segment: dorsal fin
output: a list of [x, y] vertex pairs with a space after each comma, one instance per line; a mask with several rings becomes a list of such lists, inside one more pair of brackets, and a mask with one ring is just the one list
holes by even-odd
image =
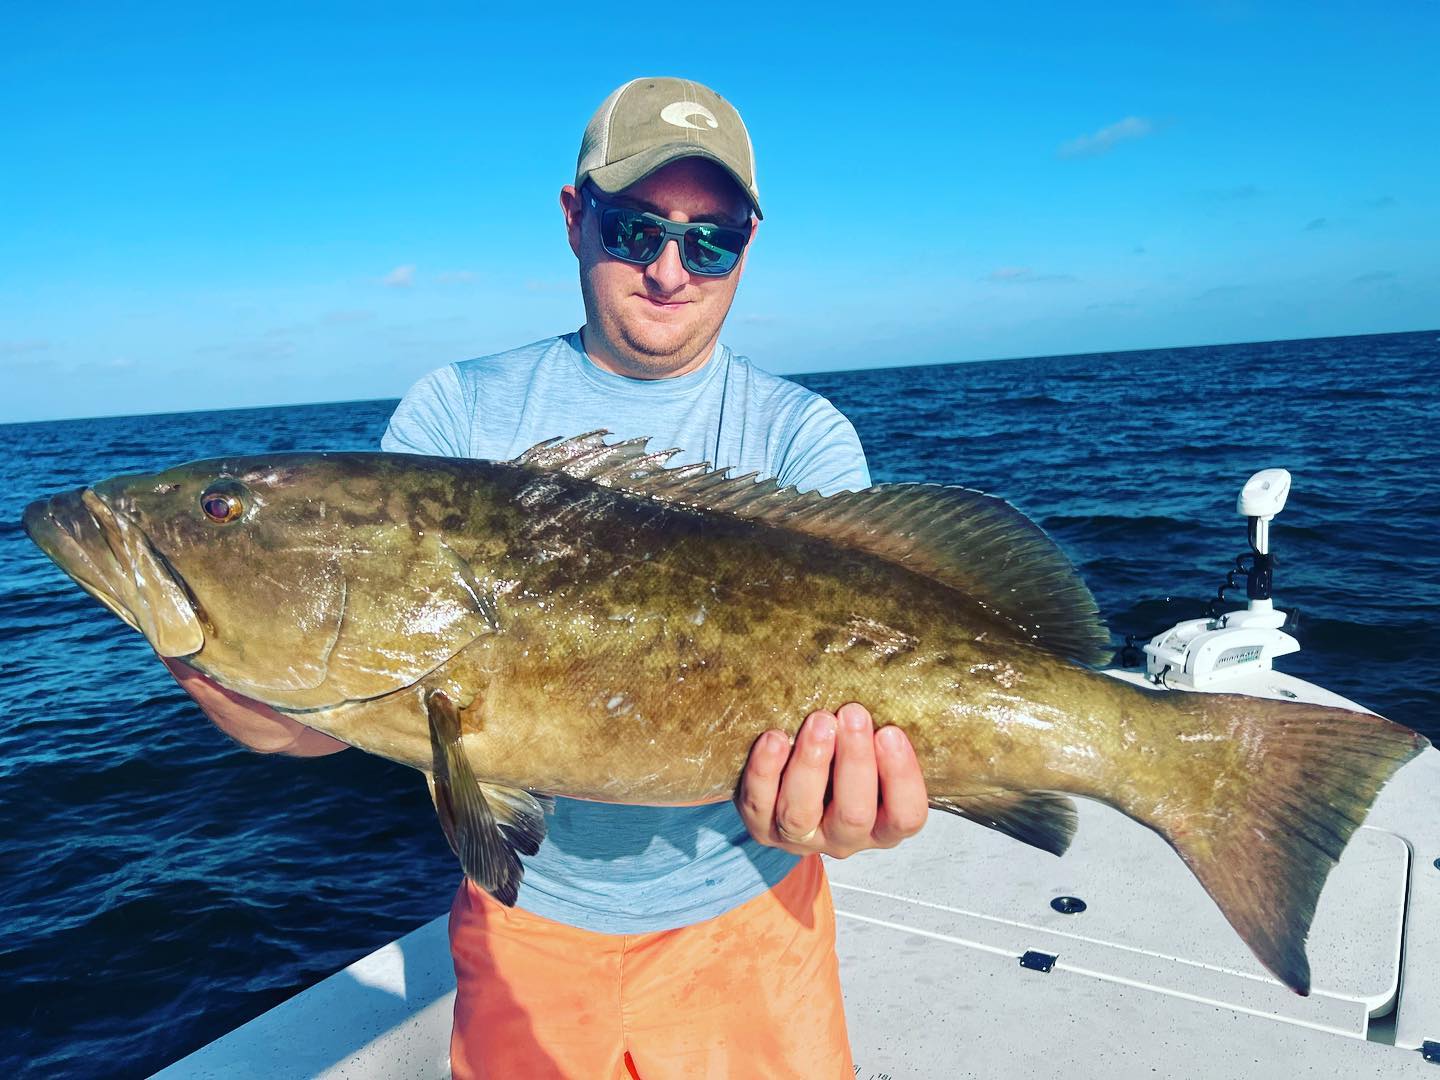
[[826, 496], [781, 487], [773, 480], [756, 481], [754, 473], [737, 478], [703, 464], [667, 469], [666, 462], [680, 451], [647, 452], [648, 438], [605, 444], [606, 431], [595, 431], [574, 438], [540, 443], [514, 460], [517, 465], [566, 474], [637, 495], [693, 509], [724, 512], [862, 550], [961, 591], [1013, 625], [1035, 645], [1084, 664], [1103, 664], [1113, 653], [1093, 596], [1063, 553], [1036, 524], [1004, 500], [962, 487], [914, 484], [879, 485], [866, 490]]

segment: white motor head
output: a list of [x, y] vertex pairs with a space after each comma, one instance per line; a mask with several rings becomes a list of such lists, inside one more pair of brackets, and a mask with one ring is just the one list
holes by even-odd
[[1267, 520], [1273, 517], [1283, 509], [1290, 490], [1291, 474], [1283, 468], [1270, 468], [1256, 473], [1244, 484], [1237, 501], [1237, 510], [1242, 516]]

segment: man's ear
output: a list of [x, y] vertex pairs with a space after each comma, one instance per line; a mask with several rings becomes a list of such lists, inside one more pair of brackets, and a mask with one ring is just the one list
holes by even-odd
[[573, 252], [578, 260], [581, 250], [581, 230], [583, 218], [583, 201], [581, 195], [573, 185], [564, 185], [560, 191], [559, 200], [565, 219], [569, 243]]

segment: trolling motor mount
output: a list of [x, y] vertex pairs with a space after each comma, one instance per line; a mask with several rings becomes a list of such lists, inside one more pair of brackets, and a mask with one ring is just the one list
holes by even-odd
[[[1144, 644], [1147, 677], [1153, 682], [1168, 686], [1182, 686], [1200, 690], [1215, 688], [1244, 675], [1271, 670], [1273, 658], [1299, 651], [1299, 641], [1281, 629], [1286, 624], [1286, 612], [1275, 609], [1272, 602], [1273, 561], [1270, 549], [1269, 523], [1285, 506], [1292, 478], [1286, 469], [1272, 468], [1255, 473], [1244, 485], [1237, 500], [1237, 512], [1247, 518], [1250, 551], [1237, 559], [1207, 618], [1183, 621]], [[1239, 588], [1238, 573], [1244, 573], [1248, 603], [1245, 609], [1223, 613], [1217, 610], [1228, 588]]]

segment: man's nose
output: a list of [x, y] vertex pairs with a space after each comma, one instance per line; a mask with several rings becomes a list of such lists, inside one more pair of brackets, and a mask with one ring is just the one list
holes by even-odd
[[678, 240], [667, 240], [659, 257], [646, 268], [646, 274], [658, 289], [667, 294], [674, 293], [689, 281], [689, 275], [680, 258]]

